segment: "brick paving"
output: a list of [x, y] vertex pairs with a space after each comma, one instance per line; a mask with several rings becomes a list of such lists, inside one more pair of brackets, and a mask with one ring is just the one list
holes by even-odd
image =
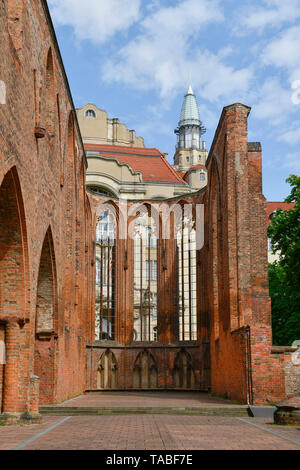
[[[300, 450], [300, 430], [296, 428], [286, 428], [268, 425], [268, 420], [248, 418], [252, 422], [290, 438], [299, 441], [299, 445], [296, 444], [240, 421], [236, 418], [194, 416], [154, 415], [127, 415], [125, 416], [80, 416], [72, 417], [54, 429], [28, 444], [24, 449], [33, 450], [175, 450], [203, 450], [226, 449], [241, 450], [245, 449], [254, 450]], [[12, 449], [21, 443], [40, 433], [54, 424], [60, 422], [62, 418], [52, 417], [44, 417], [42, 425], [0, 427], [0, 449]]]
[[65, 407], [140, 407], [208, 407], [240, 407], [242, 406], [225, 399], [213, 397], [205, 393], [195, 392], [141, 392], [121, 392], [91, 392], [69, 400], [59, 404], [58, 406]]

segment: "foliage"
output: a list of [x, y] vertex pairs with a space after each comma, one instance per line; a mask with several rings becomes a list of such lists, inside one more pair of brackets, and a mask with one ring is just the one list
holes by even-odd
[[286, 198], [285, 202], [295, 202], [294, 208], [287, 210], [278, 209], [272, 218], [272, 221], [268, 229], [268, 235], [272, 241], [273, 252], [280, 252], [280, 260], [270, 265], [269, 266], [269, 272], [270, 292], [272, 304], [273, 343], [277, 345], [290, 345], [295, 340], [300, 338], [300, 177], [292, 174], [287, 180], [291, 187], [291, 194]]

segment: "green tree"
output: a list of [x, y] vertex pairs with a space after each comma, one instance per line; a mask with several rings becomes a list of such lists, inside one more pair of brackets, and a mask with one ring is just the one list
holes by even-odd
[[270, 294], [272, 302], [273, 343], [277, 345], [290, 345], [295, 340], [300, 338], [300, 176], [291, 175], [287, 180], [291, 187], [291, 192], [285, 201], [289, 203], [294, 202], [295, 206], [289, 210], [284, 210], [278, 209], [272, 218], [272, 221], [268, 229], [268, 235], [272, 242], [273, 251], [281, 253], [279, 261], [269, 265]]

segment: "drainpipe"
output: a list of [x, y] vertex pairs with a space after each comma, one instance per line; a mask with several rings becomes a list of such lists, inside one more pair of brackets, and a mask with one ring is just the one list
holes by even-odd
[[246, 337], [246, 361], [247, 383], [247, 402], [248, 406], [253, 404], [253, 392], [252, 371], [251, 350], [251, 341], [250, 326], [245, 327]]

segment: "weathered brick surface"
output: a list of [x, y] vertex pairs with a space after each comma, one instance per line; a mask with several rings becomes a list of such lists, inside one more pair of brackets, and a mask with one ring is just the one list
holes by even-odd
[[92, 335], [92, 241], [89, 229], [92, 217], [84, 187], [86, 166], [83, 148], [70, 93], [45, 2], [24, 0], [20, 1], [0, 0], [0, 48], [1, 52], [0, 79], [6, 84], [7, 98], [6, 104], [0, 106], [0, 283], [1, 290], [0, 305], [1, 336], [5, 338], [7, 357], [6, 365], [0, 369], [0, 406], [3, 411], [11, 412], [36, 411], [36, 384], [30, 376], [34, 373], [40, 377], [40, 403], [59, 401], [85, 390], [85, 343]]

